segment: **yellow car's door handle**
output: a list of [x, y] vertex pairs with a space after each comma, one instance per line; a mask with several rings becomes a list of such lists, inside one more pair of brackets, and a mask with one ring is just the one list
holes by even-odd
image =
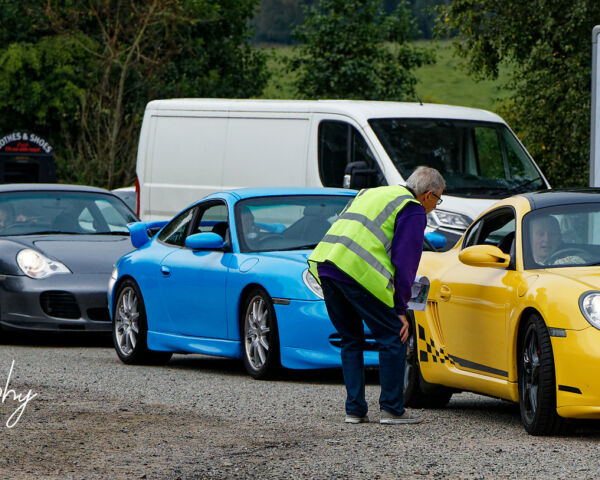
[[440, 292], [439, 294], [440, 300], [444, 301], [448, 301], [450, 299], [451, 295], [451, 289], [446, 285], [442, 285], [440, 288]]

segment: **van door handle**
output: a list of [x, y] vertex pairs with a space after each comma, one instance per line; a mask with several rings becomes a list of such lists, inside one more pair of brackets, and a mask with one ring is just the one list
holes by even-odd
[[169, 267], [164, 265], [162, 266], [161, 267], [161, 273], [165, 276], [169, 276], [171, 272]]
[[447, 285], [443, 285], [440, 287], [440, 291], [439, 296], [442, 301], [448, 301], [451, 297], [451, 290]]

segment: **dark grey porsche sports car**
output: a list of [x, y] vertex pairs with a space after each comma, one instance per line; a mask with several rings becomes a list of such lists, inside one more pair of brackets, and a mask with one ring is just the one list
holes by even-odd
[[14, 184], [0, 186], [0, 329], [71, 331], [112, 331], [107, 305], [107, 287], [114, 263], [120, 257], [133, 249], [126, 224], [139, 220], [118, 197], [103, 189], [83, 186], [52, 184]]

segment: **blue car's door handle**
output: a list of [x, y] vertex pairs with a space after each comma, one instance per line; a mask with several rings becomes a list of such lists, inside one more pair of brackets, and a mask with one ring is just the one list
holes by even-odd
[[165, 265], [161, 266], [161, 273], [165, 276], [169, 276], [170, 274], [170, 268], [167, 266], [163, 266]]

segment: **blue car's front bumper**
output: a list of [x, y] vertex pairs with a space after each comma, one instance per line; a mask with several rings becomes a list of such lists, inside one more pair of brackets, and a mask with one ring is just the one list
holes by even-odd
[[[278, 321], [282, 365], [287, 368], [294, 369], [308, 369], [341, 367], [341, 360], [339, 342], [339, 336], [328, 316], [324, 301], [309, 301], [291, 300], [288, 305], [278, 304], [274, 305]], [[379, 362], [376, 347], [370, 339], [370, 332], [366, 329], [367, 349], [364, 354], [365, 366], [377, 366]]]

